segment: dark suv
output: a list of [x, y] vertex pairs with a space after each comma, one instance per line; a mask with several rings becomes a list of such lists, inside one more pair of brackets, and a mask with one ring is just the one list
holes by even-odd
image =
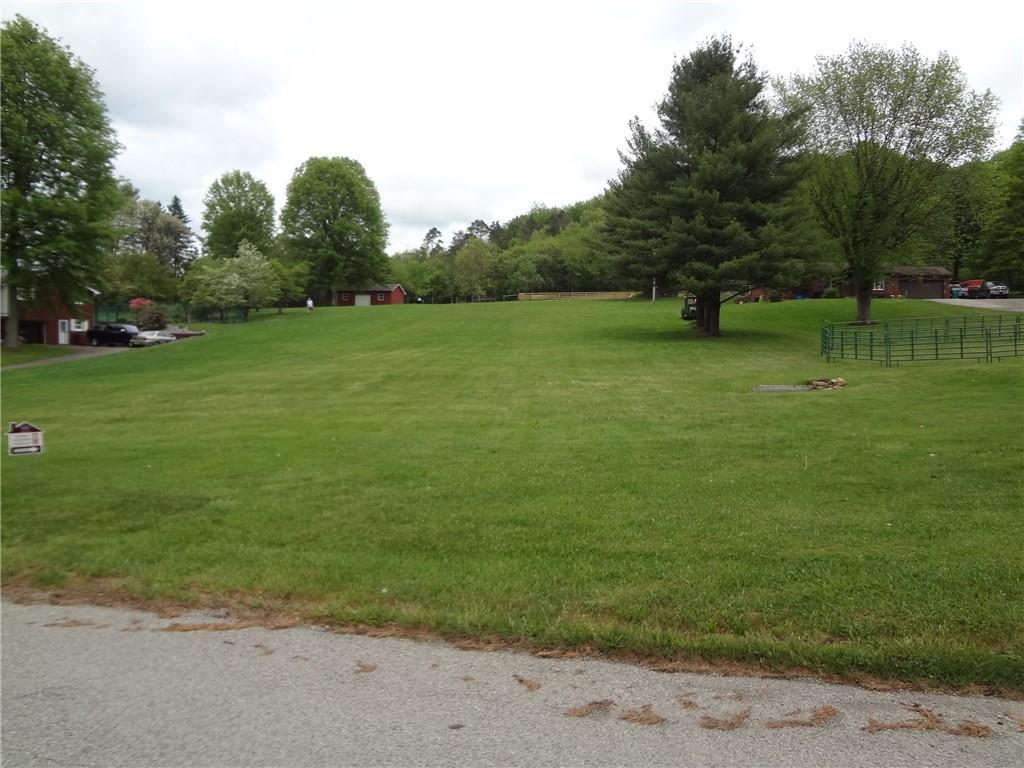
[[131, 340], [139, 333], [139, 328], [131, 324], [115, 323], [99, 323], [89, 329], [86, 334], [87, 338], [92, 346], [107, 345], [129, 345]]

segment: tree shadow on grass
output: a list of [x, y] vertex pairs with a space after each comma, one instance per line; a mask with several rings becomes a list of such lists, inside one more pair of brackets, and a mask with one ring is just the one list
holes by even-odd
[[752, 329], [723, 330], [721, 337], [712, 337], [691, 328], [665, 329], [634, 327], [603, 327], [591, 329], [584, 332], [587, 337], [635, 343], [678, 344], [720, 344], [728, 346], [738, 343], [744, 344], [753, 342], [774, 341], [789, 337], [796, 343], [800, 342], [790, 334], [774, 330]]

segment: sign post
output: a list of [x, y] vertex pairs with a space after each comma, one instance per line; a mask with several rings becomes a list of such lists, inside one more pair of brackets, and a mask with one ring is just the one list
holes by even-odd
[[7, 437], [9, 455], [42, 453], [44, 446], [42, 430], [27, 422], [10, 422]]

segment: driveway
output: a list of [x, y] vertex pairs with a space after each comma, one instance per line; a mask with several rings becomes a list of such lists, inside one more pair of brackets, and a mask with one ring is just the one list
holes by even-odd
[[82, 347], [74, 347], [74, 351], [66, 354], [25, 363], [16, 364], [2, 367], [4, 372], [18, 369], [52, 365], [103, 356], [127, 351], [130, 347], [125, 346], [99, 347], [84, 346]]
[[1024, 299], [1020, 298], [1015, 298], [1011, 299], [929, 299], [934, 302], [967, 307], [1008, 312], [1024, 312]]
[[959, 696], [894, 690], [881, 692], [815, 682], [657, 672], [626, 664], [583, 658], [544, 658], [507, 651], [460, 650], [445, 643], [339, 634], [309, 625], [277, 630], [233, 623], [224, 613], [195, 613], [166, 619], [138, 611], [86, 606], [21, 605], [3, 601], [2, 761], [5, 768], [36, 766], [574, 766], [1005, 766], [1019, 764], [1024, 750], [1024, 703], [989, 697]]

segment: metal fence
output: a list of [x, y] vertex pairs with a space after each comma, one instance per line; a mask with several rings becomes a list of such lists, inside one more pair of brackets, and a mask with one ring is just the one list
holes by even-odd
[[[167, 322], [179, 323], [200, 322], [240, 322], [245, 319], [244, 311], [240, 308], [231, 308], [223, 311], [209, 308], [198, 309], [186, 303], [157, 304], [146, 309], [145, 314], [158, 314]], [[137, 313], [125, 305], [98, 305], [95, 310], [96, 322], [123, 322], [134, 323], [138, 321]]]
[[828, 360], [847, 359], [876, 361], [887, 367], [910, 361], [965, 359], [990, 362], [1005, 357], [1024, 356], [1024, 314], [981, 315], [945, 318], [914, 318], [882, 321], [868, 325], [852, 323], [828, 323], [821, 329], [821, 355]]

